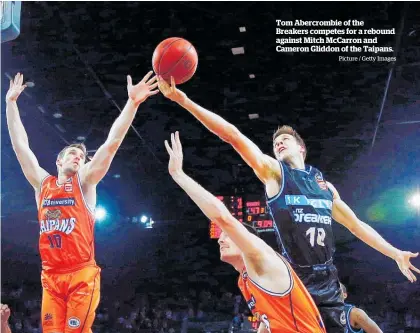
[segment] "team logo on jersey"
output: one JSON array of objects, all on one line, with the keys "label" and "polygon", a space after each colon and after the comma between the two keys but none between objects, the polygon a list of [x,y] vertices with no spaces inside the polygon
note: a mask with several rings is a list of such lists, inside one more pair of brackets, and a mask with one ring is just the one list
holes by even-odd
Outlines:
[{"label": "team logo on jersey", "polygon": [[72,184],[71,183],[69,184],[66,183],[64,186],[65,193],[66,192],[72,192],[73,190]]},{"label": "team logo on jersey", "polygon": [[43,199],[42,206],[42,207],[46,207],[65,206],[74,206],[75,204],[75,198],[71,197],[69,198],[50,199]]},{"label": "team logo on jersey", "polygon": [[326,183],[323,179],[321,174],[319,173],[318,172],[315,176],[315,179],[319,186],[322,190],[327,190],[328,188]]},{"label": "team logo on jersey", "polygon": [[340,322],[342,325],[346,325],[346,316],[344,311],[343,311],[340,316]]},{"label": "team logo on jersey", "polygon": [[68,326],[73,329],[77,329],[76,328],[80,327],[80,320],[76,317],[70,317],[68,321]]},{"label": "team logo on jersey", "polygon": [[62,213],[61,212],[59,209],[54,209],[56,210],[48,210],[45,214],[45,219],[59,219]]},{"label": "team logo on jersey", "polygon": [[245,281],[247,279],[248,275],[246,271],[245,270],[242,274],[242,277]]},{"label": "team logo on jersey", "polygon": [[250,310],[253,311],[255,309],[256,301],[253,295],[251,293],[251,299],[247,301],[247,304]]}]

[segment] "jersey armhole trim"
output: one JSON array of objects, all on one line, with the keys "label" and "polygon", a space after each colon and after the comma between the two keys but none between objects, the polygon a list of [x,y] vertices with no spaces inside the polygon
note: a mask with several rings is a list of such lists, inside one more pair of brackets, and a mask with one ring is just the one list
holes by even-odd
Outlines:
[{"label": "jersey armhole trim", "polygon": [[254,281],[248,276],[248,278],[252,284],[256,286],[259,289],[268,294],[272,296],[281,297],[288,296],[291,292],[294,286],[294,280],[290,270],[290,268],[286,262],[282,257],[280,254],[276,253],[278,256],[283,262],[286,267],[289,276],[290,284],[289,288],[284,292],[281,293],[277,292],[273,292],[263,287]]},{"label": "jersey armhole trim", "polygon": [[41,199],[42,187],[44,183],[44,181],[48,178],[52,176],[49,173],[48,175],[44,177],[41,181],[39,187],[35,190],[39,192],[38,193],[39,205],[41,205]]},{"label": "jersey armhole trim", "polygon": [[267,203],[270,203],[277,199],[282,193],[284,189],[285,178],[285,174],[282,162],[280,161],[278,161],[281,169],[282,177],[282,183],[279,191],[276,195],[271,198],[270,199],[267,195]]},{"label": "jersey armhole trim", "polygon": [[356,330],[355,331],[351,325],[350,319],[350,315],[351,311],[356,307],[353,305],[352,305],[349,310],[348,312],[347,310],[346,316],[347,326],[350,331],[349,333],[362,333],[363,331],[363,329]]},{"label": "jersey armhole trim", "polygon": [[84,204],[90,213],[95,217],[95,209],[92,211],[91,207],[89,205],[86,200],[83,192],[82,185],[80,179],[79,172],[76,172],[77,176],[76,176],[78,183],[82,199],[83,199]]}]

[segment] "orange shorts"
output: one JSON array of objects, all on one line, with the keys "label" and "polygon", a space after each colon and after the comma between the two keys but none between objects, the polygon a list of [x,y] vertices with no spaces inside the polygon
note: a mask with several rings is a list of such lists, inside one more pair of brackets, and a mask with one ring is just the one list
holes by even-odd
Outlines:
[{"label": "orange shorts", "polygon": [[100,275],[101,269],[96,266],[88,266],[74,272],[68,273],[49,273],[42,270],[41,279],[43,290],[41,316],[43,333],[91,333],[91,327],[94,321],[96,309],[99,303],[100,295]]}]

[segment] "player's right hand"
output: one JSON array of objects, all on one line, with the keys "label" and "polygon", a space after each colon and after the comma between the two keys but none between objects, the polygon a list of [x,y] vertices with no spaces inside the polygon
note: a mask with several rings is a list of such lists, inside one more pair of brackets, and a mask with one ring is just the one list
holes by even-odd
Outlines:
[{"label": "player's right hand", "polygon": [[9,102],[16,101],[19,96],[22,92],[27,86],[23,84],[23,75],[19,73],[17,73],[14,79],[15,80],[10,80],[10,84],[9,89],[6,95],[6,102]]},{"label": "player's right hand", "polygon": [[10,316],[10,310],[8,306],[9,305],[4,304],[0,304],[1,322],[2,325],[7,324]]},{"label": "player's right hand", "polygon": [[168,170],[171,176],[175,176],[183,172],[182,163],[183,165],[183,156],[182,147],[179,136],[178,130],[175,134],[171,132],[171,143],[172,147],[169,145],[167,140],[165,140],[165,146],[170,156],[170,158],[168,166]]},{"label": "player's right hand", "polygon": [[185,93],[178,89],[176,87],[175,81],[173,77],[171,75],[171,85],[170,85],[160,76],[158,76],[158,86],[163,95],[169,99],[177,103],[182,103],[187,97]]}]

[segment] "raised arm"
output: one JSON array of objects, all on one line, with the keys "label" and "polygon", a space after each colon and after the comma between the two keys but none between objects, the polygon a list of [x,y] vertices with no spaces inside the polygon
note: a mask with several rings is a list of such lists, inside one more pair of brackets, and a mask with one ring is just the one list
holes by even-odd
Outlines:
[{"label": "raised arm", "polygon": [[149,96],[154,95],[160,91],[158,90],[152,90],[157,87],[156,77],[149,79],[152,76],[153,72],[149,72],[137,85],[133,86],[131,76],[127,77],[128,100],[124,108],[121,113],[115,121],[111,128],[108,136],[104,144],[100,146],[90,162],[85,165],[83,170],[81,170],[81,175],[83,183],[92,185],[96,185],[106,174],[116,153],[128,131],[129,128],[132,123],[140,104],[146,100]]},{"label": "raised arm", "polygon": [[158,77],[159,88],[166,97],[177,103],[188,111],[208,129],[224,141],[230,144],[240,154],[243,159],[254,171],[260,180],[265,184],[268,180],[281,177],[281,170],[277,161],[270,156],[265,154],[249,139],[238,130],[235,126],[216,114],[200,106],[187,97],[185,93],[176,88],[175,83],[173,78],[171,78],[171,86],[162,79]]},{"label": "raised arm", "polygon": [[352,324],[352,326],[358,329],[362,329],[367,333],[383,333],[379,326],[366,314],[366,312],[358,308],[354,308],[351,310],[350,317],[350,321]]},{"label": "raised arm", "polygon": [[395,260],[402,273],[412,282],[417,280],[415,275],[410,271],[412,270],[420,274],[420,270],[410,263],[410,258],[416,257],[419,255],[410,252],[397,249],[390,244],[369,225],[359,219],[349,206],[340,198],[338,192],[332,184],[327,183],[334,196],[332,215],[334,219],[348,229],[358,238],[373,248],[385,255]]},{"label": "raised arm", "polygon": [[6,97],[6,116],[8,129],[11,140],[12,146],[24,174],[26,178],[36,191],[38,190],[42,181],[48,174],[45,170],[40,167],[36,157],[30,148],[28,137],[20,117],[19,110],[17,104],[17,100],[19,96],[26,87],[23,83],[23,74],[18,73],[13,80],[10,81],[10,85]]},{"label": "raised arm", "polygon": [[168,170],[174,180],[188,195],[197,205],[210,220],[215,222],[229,237],[239,248],[246,257],[258,259],[268,251],[272,252],[273,250],[259,238],[252,234],[237,220],[232,216],[224,204],[187,175],[183,171],[182,167],[183,153],[178,131],[176,134],[171,134],[171,138],[172,148],[165,140],[165,145],[170,157]]}]

